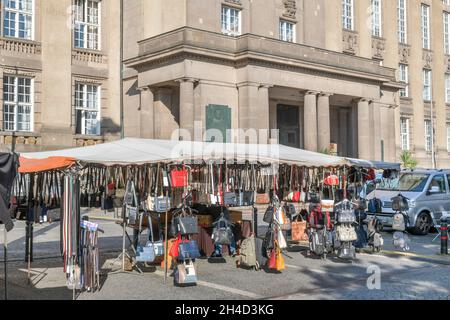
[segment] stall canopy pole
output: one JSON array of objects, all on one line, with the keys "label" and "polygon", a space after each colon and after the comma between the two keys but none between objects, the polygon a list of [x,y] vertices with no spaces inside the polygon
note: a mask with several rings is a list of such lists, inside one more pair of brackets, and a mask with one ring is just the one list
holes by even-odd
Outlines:
[{"label": "stall canopy pole", "polygon": [[[168,200],[168,189],[166,189],[166,202],[165,221],[165,248],[164,252],[165,256],[164,259],[165,267],[164,284],[168,283],[167,282],[168,266],[168,205],[169,207]],[[150,227],[152,227],[151,224]]]},{"label": "stall canopy pole", "polygon": [[7,300],[8,300],[7,283],[7,256],[7,234],[6,225],[4,225],[4,299]]}]

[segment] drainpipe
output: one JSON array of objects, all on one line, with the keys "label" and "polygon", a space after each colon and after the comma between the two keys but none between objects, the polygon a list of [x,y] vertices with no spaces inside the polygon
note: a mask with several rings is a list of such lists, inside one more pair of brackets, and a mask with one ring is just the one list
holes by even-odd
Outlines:
[{"label": "drainpipe", "polygon": [[121,139],[124,139],[125,135],[124,128],[124,100],[123,87],[124,89],[123,80],[124,76],[123,55],[123,47],[124,43],[123,39],[124,21],[123,22],[124,17],[123,15],[124,1],[120,0],[120,121]]}]

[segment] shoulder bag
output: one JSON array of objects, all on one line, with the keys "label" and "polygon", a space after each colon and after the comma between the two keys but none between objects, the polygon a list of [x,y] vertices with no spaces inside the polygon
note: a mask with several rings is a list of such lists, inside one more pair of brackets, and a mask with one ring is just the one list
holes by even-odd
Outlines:
[{"label": "shoulder bag", "polygon": [[[149,230],[150,236],[145,246],[138,244],[136,251],[136,261],[139,262],[154,262],[156,257],[155,253],[155,249],[153,241],[154,241],[153,236],[153,230],[151,221],[151,217],[149,217]],[[140,218],[139,229],[139,235],[141,234],[142,226],[142,222],[144,214],[142,214]]]}]

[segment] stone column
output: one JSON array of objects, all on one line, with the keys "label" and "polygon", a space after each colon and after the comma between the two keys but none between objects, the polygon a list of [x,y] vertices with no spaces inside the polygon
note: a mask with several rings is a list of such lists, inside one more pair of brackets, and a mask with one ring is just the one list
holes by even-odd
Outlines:
[{"label": "stone column", "polygon": [[140,100],[141,98],[140,105],[140,137],[146,139],[154,139],[154,96],[152,92],[149,87],[140,88]]},{"label": "stone column", "polygon": [[369,101],[366,99],[360,99],[357,104],[358,129],[358,158],[365,160],[371,160],[371,150],[372,146],[370,144],[371,137],[370,130],[370,122]]},{"label": "stone column", "polygon": [[189,140],[194,140],[194,119],[195,119],[194,115],[195,109],[194,92],[195,80],[190,78],[186,78],[179,80],[180,86],[180,129],[186,130],[190,133],[191,139]]},{"label": "stone column", "polygon": [[349,155],[348,142],[349,144],[348,137],[348,132],[349,128],[348,123],[348,110],[345,108],[340,108],[339,111],[339,137],[338,148],[339,156],[347,156]]},{"label": "stone column", "polygon": [[381,133],[381,114],[380,110],[381,106],[377,103],[372,103],[371,108],[372,106],[373,117],[370,122],[373,122],[373,149],[374,151],[373,156],[373,160],[380,161],[382,160],[381,142],[382,138]]},{"label": "stone column", "polygon": [[[259,130],[269,130],[270,127],[269,118],[270,109],[269,104],[269,91],[270,85],[251,82],[246,82],[238,84],[239,100],[239,129],[244,130],[245,136],[240,137],[240,142],[250,142],[255,143],[254,139],[259,139]],[[267,141],[262,141],[262,143],[267,143]]]},{"label": "stone column", "polygon": [[305,95],[304,102],[304,145],[306,150],[312,151],[316,152],[318,147],[317,130],[317,92],[312,91],[308,91]]},{"label": "stone column", "polygon": [[330,148],[330,142],[331,138],[330,127],[330,94],[321,93],[318,98],[317,112],[317,116],[318,122],[317,121],[318,130],[317,128],[318,134],[318,150],[321,151]]}]

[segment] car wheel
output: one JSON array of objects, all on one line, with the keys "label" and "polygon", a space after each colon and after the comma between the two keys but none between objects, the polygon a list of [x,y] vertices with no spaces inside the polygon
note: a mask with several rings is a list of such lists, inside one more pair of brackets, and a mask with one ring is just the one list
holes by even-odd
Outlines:
[{"label": "car wheel", "polygon": [[419,235],[427,235],[430,231],[432,226],[431,219],[431,218],[428,213],[424,212],[420,213],[416,220],[415,226],[413,230],[413,233]]}]

